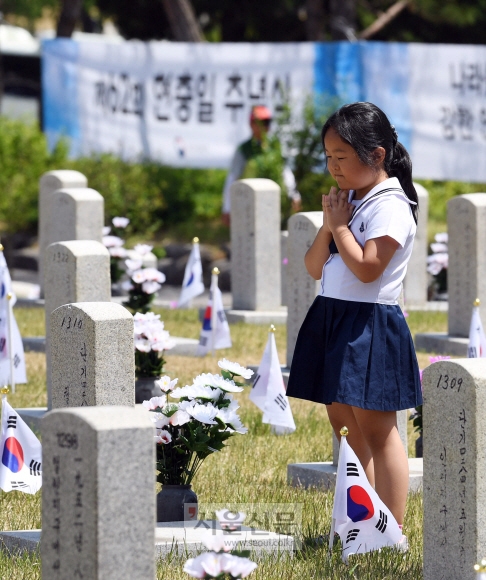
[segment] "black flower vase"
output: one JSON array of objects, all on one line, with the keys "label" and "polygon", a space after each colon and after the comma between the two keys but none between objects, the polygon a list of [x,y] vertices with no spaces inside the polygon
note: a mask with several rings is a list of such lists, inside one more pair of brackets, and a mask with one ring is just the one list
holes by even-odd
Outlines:
[{"label": "black flower vase", "polygon": [[152,398],[160,396],[164,394],[160,387],[155,382],[161,378],[158,376],[156,377],[142,377],[136,378],[135,383],[135,403],[140,404],[144,401]]},{"label": "black flower vase", "polygon": [[423,437],[421,432],[419,436],[416,440],[415,443],[415,454],[417,458],[422,458],[423,456]]},{"label": "black flower vase", "polygon": [[[157,518],[157,522],[168,522],[190,520],[196,520],[197,516],[198,506],[197,505],[198,501],[196,493],[191,489],[191,485],[171,485],[167,484],[162,486],[162,490],[158,493],[156,498]],[[193,504],[187,506],[185,511],[185,504]]]}]

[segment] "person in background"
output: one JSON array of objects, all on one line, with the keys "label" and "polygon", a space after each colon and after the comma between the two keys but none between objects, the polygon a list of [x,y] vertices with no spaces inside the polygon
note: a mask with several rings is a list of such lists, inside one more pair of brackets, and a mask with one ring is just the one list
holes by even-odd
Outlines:
[{"label": "person in background", "polygon": [[[257,105],[252,107],[249,120],[252,134],[249,139],[238,146],[233,156],[223,189],[223,197],[222,218],[223,222],[226,226],[230,226],[230,188],[233,182],[241,178],[249,161],[263,153],[262,143],[271,126],[272,118],[271,111],[265,106],[261,105]],[[282,176],[283,182],[292,201],[292,212],[300,211],[301,205],[301,197],[296,188],[295,178],[290,168],[285,165]]]}]

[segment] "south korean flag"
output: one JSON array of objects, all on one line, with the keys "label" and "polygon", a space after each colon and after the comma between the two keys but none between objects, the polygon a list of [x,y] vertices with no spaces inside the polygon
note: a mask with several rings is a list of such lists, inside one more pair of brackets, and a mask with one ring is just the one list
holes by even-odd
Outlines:
[{"label": "south korean flag", "polygon": [[468,354],[468,358],[477,358],[486,357],[486,337],[484,332],[480,315],[479,304],[479,300],[477,300],[473,306],[469,333]]},{"label": "south korean flag", "polygon": [[331,549],[334,541],[334,532],[338,533],[341,539],[343,552],[342,556],[345,563],[350,555],[369,552],[386,546],[392,547],[400,541],[402,533],[393,515],[381,500],[369,482],[365,473],[356,455],[347,442],[347,437],[342,435],[341,439],[332,520],[329,548]]},{"label": "south korean flag", "polygon": [[34,495],[42,486],[42,450],[40,442],[31,430],[19,415],[8,403],[3,396],[2,407],[1,442],[0,449],[1,456],[0,471],[0,488],[6,492],[15,490]]},{"label": "south korean flag", "polygon": [[274,433],[278,435],[289,434],[295,431],[296,427],[286,392],[274,336],[275,327],[272,325],[262,359],[254,380],[252,390],[249,397],[251,401],[263,411],[263,415],[262,422],[270,424]]}]

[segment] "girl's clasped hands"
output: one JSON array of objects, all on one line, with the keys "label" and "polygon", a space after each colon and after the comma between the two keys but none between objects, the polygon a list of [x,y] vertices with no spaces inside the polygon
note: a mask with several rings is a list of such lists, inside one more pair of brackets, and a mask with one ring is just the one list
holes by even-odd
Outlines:
[{"label": "girl's clasped hands", "polygon": [[324,214],[324,228],[329,230],[330,233],[334,234],[339,229],[343,227],[347,229],[347,225],[354,208],[353,204],[348,202],[349,190],[337,190],[337,188],[332,186],[328,195],[322,195],[322,206]]}]

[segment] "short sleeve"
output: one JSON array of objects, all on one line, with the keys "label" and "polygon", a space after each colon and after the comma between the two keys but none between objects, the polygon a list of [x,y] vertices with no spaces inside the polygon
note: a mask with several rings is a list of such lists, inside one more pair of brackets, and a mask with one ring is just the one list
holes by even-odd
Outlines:
[{"label": "short sleeve", "polygon": [[365,241],[385,236],[388,236],[396,240],[403,248],[415,224],[411,210],[410,205],[405,199],[398,197],[384,196],[383,198],[376,201],[373,206],[367,225],[365,237]]}]

